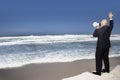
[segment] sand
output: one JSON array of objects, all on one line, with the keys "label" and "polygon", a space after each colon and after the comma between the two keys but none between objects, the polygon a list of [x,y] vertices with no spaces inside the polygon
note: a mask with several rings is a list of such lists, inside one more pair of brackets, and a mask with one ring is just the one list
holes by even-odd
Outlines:
[{"label": "sand", "polygon": [[[85,60],[81,60],[70,62],[53,63],[36,64],[35,63],[22,66],[23,67],[10,68],[0,69],[0,80],[61,80],[68,79],[72,77],[82,75],[82,77],[86,76],[85,75],[89,77],[90,76],[96,76],[90,73],[95,70],[95,60],[93,59],[87,59]],[[107,74],[110,78],[112,73],[113,74],[117,76],[118,74],[116,72],[114,72],[119,69],[117,68],[116,70],[117,65],[120,65],[120,57],[116,57],[114,58],[110,58],[110,66],[111,70],[112,70],[110,74]],[[102,74],[103,77],[106,74]],[[113,70],[115,69],[115,71]],[[83,80],[85,79],[81,79]]]},{"label": "sand", "polygon": [[114,69],[109,73],[104,73],[100,76],[95,75],[89,72],[85,72],[79,75],[68,78],[64,79],[61,80],[120,80],[120,65],[116,66],[118,67],[114,67],[116,68]]}]

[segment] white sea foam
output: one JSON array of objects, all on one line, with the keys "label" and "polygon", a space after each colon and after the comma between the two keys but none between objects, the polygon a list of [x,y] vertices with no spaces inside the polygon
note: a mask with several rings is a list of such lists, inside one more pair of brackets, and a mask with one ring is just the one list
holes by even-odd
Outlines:
[{"label": "white sea foam", "polygon": [[[7,41],[3,42],[0,43],[0,46],[8,45],[23,44],[33,44],[31,43],[35,44],[42,43],[42,44],[51,43],[66,42],[75,42],[84,41],[95,40],[89,37],[92,37],[89,35],[61,35],[57,36],[59,35],[53,35],[55,36],[51,35],[48,36],[48,35],[45,36],[29,36],[15,37],[4,37],[0,38],[0,40],[4,40],[7,39]],[[89,38],[91,39],[88,39]]]},{"label": "white sea foam", "polygon": [[[87,54],[84,56],[77,55],[78,53],[75,53],[76,55],[72,54],[71,53],[73,52],[69,51],[64,52],[66,51],[62,52],[64,51],[58,51],[56,52],[51,52],[46,54],[45,57],[40,57],[39,55],[29,56],[29,53],[19,54],[12,54],[4,55],[0,56],[0,62],[1,60],[0,67],[1,68],[16,67],[17,67],[28,64],[33,63],[47,63],[62,62],[71,62],[76,60],[85,59],[90,59],[95,58],[91,55],[90,57],[90,55],[86,56]],[[71,55],[68,55],[69,54]]]},{"label": "white sea foam", "polygon": [[[27,53],[23,54],[13,54],[0,56],[0,62],[1,60],[0,67],[0,68],[4,68],[19,67],[27,64],[36,63],[48,63],[63,62],[71,62],[76,60],[89,59],[94,59],[95,58],[94,55],[83,55],[85,56],[75,55],[71,54],[72,52],[69,53],[72,55],[63,54],[66,52],[61,53],[63,52],[59,52],[62,54],[58,54],[55,52],[56,53],[53,52],[51,53],[47,53],[49,54],[44,57],[34,56],[36,57],[31,57],[27,56]],[[109,56],[111,57],[116,57],[120,56],[120,54],[115,54],[113,55]]]}]

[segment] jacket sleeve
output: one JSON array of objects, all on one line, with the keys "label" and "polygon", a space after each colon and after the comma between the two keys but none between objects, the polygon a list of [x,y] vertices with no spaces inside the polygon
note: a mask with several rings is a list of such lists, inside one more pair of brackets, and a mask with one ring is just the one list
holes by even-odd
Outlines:
[{"label": "jacket sleeve", "polygon": [[110,31],[112,31],[114,22],[112,21],[114,20],[110,20],[110,25],[109,23]]},{"label": "jacket sleeve", "polygon": [[99,33],[99,31],[98,33],[99,29],[95,29],[94,34],[93,32],[93,37],[98,37]]}]

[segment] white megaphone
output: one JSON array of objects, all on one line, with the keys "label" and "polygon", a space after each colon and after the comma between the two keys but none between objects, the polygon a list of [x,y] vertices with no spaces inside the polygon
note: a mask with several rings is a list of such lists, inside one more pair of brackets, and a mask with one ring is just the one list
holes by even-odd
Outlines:
[{"label": "white megaphone", "polygon": [[95,22],[93,22],[93,27],[95,27],[95,28],[99,26],[99,23]]}]

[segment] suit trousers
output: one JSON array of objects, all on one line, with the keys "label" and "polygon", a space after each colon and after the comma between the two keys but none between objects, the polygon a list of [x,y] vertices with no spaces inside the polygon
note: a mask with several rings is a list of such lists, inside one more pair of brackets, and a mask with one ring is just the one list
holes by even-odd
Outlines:
[{"label": "suit trousers", "polygon": [[109,48],[101,48],[97,47],[96,50],[96,54],[95,55],[96,61],[95,59],[96,63],[96,72],[100,74],[101,74],[102,66],[102,60],[104,62],[105,70],[108,71],[110,70],[109,65]]}]

